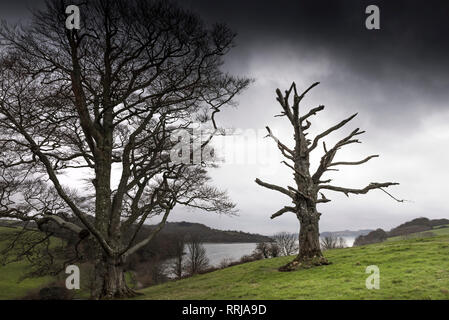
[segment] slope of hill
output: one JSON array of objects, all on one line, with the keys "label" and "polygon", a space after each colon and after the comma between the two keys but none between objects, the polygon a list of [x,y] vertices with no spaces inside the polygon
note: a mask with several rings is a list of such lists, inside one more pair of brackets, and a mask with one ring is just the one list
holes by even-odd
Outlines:
[{"label": "slope of hill", "polygon": [[[293,258],[285,257],[263,260],[240,265],[178,281],[171,282],[142,290],[143,299],[191,299],[195,300],[212,299],[449,299],[449,235],[437,237],[396,241],[358,247],[328,250],[324,254],[332,263],[331,265],[295,271],[288,273],[278,272],[277,268]],[[377,265],[380,270],[380,289],[367,290],[365,283],[368,276],[365,272],[368,265]]]}]

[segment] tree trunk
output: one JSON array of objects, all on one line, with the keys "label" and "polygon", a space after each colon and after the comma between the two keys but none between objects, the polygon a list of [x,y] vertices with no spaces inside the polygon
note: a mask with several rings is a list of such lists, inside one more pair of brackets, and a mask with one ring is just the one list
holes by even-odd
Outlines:
[{"label": "tree trunk", "polygon": [[287,264],[279,268],[279,271],[292,271],[301,268],[309,268],[315,266],[328,265],[329,263],[327,259],[323,255],[320,248],[319,229],[319,215],[315,208],[305,214],[297,215],[300,223],[299,240],[299,253],[295,259]]},{"label": "tree trunk", "polygon": [[94,299],[103,299],[126,298],[137,296],[139,294],[127,286],[125,278],[124,262],[123,259],[117,258],[106,257],[102,259],[98,259],[95,268],[95,282],[94,286],[95,290],[92,295]]}]

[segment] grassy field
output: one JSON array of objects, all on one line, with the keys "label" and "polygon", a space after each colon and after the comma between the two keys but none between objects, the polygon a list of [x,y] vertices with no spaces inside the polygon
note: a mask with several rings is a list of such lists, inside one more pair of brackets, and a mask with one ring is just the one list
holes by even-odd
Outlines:
[{"label": "grassy field", "polygon": [[[391,241],[378,244],[352,248],[330,250],[325,252],[326,257],[331,261],[332,265],[286,273],[277,272],[277,268],[289,261],[291,257],[268,259],[240,265],[178,281],[171,282],[141,290],[144,295],[138,298],[143,299],[324,299],[449,299],[449,235],[446,229],[431,230],[442,234],[438,236]],[[0,267],[0,299],[15,299],[23,297],[31,290],[35,290],[54,281],[50,276],[19,281],[22,275],[29,271],[29,265],[24,261]],[[380,269],[380,290],[367,290],[365,284],[366,279],[369,275],[364,272],[369,265],[377,265]],[[77,292],[78,298],[88,298],[87,291]],[[0,228],[1,233],[10,232],[11,228]]]},{"label": "grassy field", "polygon": [[[277,272],[277,268],[289,261],[292,257],[284,257],[264,260],[236,266],[211,273],[152,287],[142,290],[143,299],[305,299],[449,299],[449,234],[430,238],[419,238],[401,241],[393,241],[353,248],[326,250],[325,255],[333,264],[326,266],[286,273]],[[365,285],[366,278],[370,275],[364,272],[369,265],[377,265],[380,269],[380,289],[368,290]]]}]

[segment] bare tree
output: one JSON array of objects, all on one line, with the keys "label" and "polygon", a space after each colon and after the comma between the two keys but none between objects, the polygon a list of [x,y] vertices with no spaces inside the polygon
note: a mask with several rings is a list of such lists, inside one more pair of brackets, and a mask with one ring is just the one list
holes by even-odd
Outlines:
[{"label": "bare tree", "polygon": [[276,243],[280,249],[281,253],[281,255],[287,256],[292,255],[297,253],[299,248],[297,242],[297,234],[293,233],[284,232],[280,232],[272,236],[273,239]]},{"label": "bare tree", "polygon": [[[299,96],[294,82],[284,95],[277,89],[277,99],[283,110],[279,116],[287,118],[294,130],[294,147],[289,147],[280,141],[272,132],[270,128],[266,127],[268,133],[267,137],[274,139],[281,153],[286,159],[281,162],[293,171],[295,187],[283,187],[256,179],[255,182],[261,186],[281,193],[289,197],[293,205],[284,207],[272,215],[271,219],[278,217],[287,212],[292,212],[297,216],[300,225],[299,238],[299,254],[293,261],[278,270],[283,271],[290,271],[302,266],[311,266],[324,265],[329,263],[320,250],[319,235],[319,222],[320,214],[317,210],[317,204],[330,202],[321,191],[327,190],[341,192],[348,196],[352,194],[366,194],[369,190],[379,189],[387,192],[383,188],[399,184],[390,182],[382,183],[372,183],[361,189],[348,188],[330,185],[331,179],[322,179],[323,174],[328,171],[337,170],[335,167],[343,165],[360,165],[379,155],[373,155],[359,161],[333,161],[338,150],[347,145],[361,142],[355,137],[365,132],[357,128],[329,149],[323,140],[324,154],[315,173],[310,173],[310,155],[316,148],[322,139],[331,133],[341,128],[358,114],[355,114],[319,134],[312,140],[307,138],[307,131],[311,125],[309,118],[325,108],[321,105],[301,116],[299,112],[299,104],[306,94],[319,83],[314,83]],[[293,104],[289,99],[293,94]]]},{"label": "bare tree", "polygon": [[171,267],[172,271],[179,280],[182,277],[183,273],[184,266],[183,261],[184,263],[184,257],[186,254],[185,249],[186,243],[185,238],[182,234],[177,236],[176,237],[175,235],[173,252],[174,260]]},{"label": "bare tree", "polygon": [[321,238],[320,242],[322,250],[325,250],[339,248],[344,248],[347,246],[345,241],[344,238],[335,236],[334,235],[331,235]]},{"label": "bare tree", "polygon": [[[41,227],[50,224],[72,231],[82,239],[89,238],[96,242],[96,298],[130,297],[136,293],[126,286],[123,267],[127,257],[148,244],[161,229],[175,205],[184,205],[209,211],[229,214],[234,212],[234,206],[225,193],[208,184],[207,166],[211,163],[193,161],[194,153],[189,154],[190,163],[178,163],[170,157],[179,140],[170,139],[181,129],[191,128],[192,122],[201,121],[210,125],[210,134],[203,138],[193,137],[197,150],[204,151],[213,136],[219,132],[215,117],[222,107],[234,104],[234,97],[247,87],[251,80],[229,76],[221,71],[222,57],[232,48],[235,35],[223,24],[207,28],[198,17],[164,1],[135,0],[127,1],[111,0],[75,1],[55,0],[47,2],[46,8],[34,14],[33,20],[29,25],[12,28],[5,23],[0,28],[0,217],[34,221]],[[65,7],[78,4],[82,13],[81,30],[65,28]],[[140,228],[148,219],[161,216],[160,222],[150,235],[137,242]],[[86,177],[86,184],[81,190],[63,183],[61,177],[66,173]]]},{"label": "bare tree", "polygon": [[209,260],[207,256],[206,251],[203,245],[199,236],[192,236],[188,239],[187,246],[187,254],[185,268],[189,275],[194,275],[199,273],[209,267]]}]

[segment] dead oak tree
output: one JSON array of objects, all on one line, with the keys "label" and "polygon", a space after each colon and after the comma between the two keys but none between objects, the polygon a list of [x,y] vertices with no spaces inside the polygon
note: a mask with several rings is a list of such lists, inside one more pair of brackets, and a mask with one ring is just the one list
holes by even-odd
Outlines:
[{"label": "dead oak tree", "polygon": [[[33,14],[33,20],[24,26],[11,27],[4,23],[0,29],[0,217],[36,222],[41,227],[47,224],[66,229],[96,243],[95,298],[125,297],[135,294],[125,283],[124,266],[127,258],[146,245],[163,226],[173,208],[182,205],[225,214],[233,212],[234,206],[225,193],[210,185],[205,165],[196,162],[182,163],[173,162],[170,156],[176,144],[172,138],[179,129],[187,129],[198,118],[210,124],[211,134],[197,147],[203,150],[218,130],[214,116],[223,108],[233,103],[233,98],[249,85],[249,79],[230,76],[221,71],[223,58],[233,46],[235,34],[223,25],[206,26],[199,17],[168,2],[147,0],[47,1],[47,7]],[[65,28],[66,6],[79,5],[82,15],[80,30]],[[142,224],[157,216],[160,222],[149,235],[142,239],[138,237]],[[61,179],[66,172],[72,177],[84,177],[87,182],[82,188]]]},{"label": "dead oak tree", "polygon": [[[272,215],[272,219],[278,217],[287,212],[292,212],[297,216],[300,225],[299,240],[299,255],[292,261],[278,270],[283,271],[290,271],[300,267],[306,267],[324,265],[329,263],[320,250],[319,225],[320,214],[317,210],[317,204],[331,201],[321,192],[327,190],[341,192],[348,196],[352,194],[365,194],[371,190],[384,188],[399,184],[394,182],[372,183],[361,189],[353,189],[330,185],[331,180],[322,180],[323,174],[327,171],[335,170],[335,166],[346,165],[360,165],[379,155],[373,155],[359,161],[343,162],[333,160],[338,150],[347,145],[360,142],[356,137],[364,133],[357,128],[346,137],[335,144],[332,148],[328,149],[323,141],[324,154],[315,173],[310,172],[309,156],[316,148],[322,139],[331,133],[341,128],[358,114],[354,114],[318,135],[312,140],[306,139],[307,131],[311,125],[309,118],[325,108],[322,105],[312,109],[302,117],[299,112],[299,104],[306,94],[319,83],[314,83],[299,96],[294,82],[284,95],[277,89],[277,99],[283,110],[280,116],[287,118],[294,129],[294,136],[295,146],[289,147],[280,141],[272,132],[270,128],[266,127],[268,133],[267,137],[274,139],[281,153],[287,159],[283,163],[293,171],[295,187],[288,186],[284,187],[268,183],[256,178],[256,183],[263,187],[280,192],[290,198],[293,205],[284,207]],[[289,99],[293,96],[292,105]]]}]

